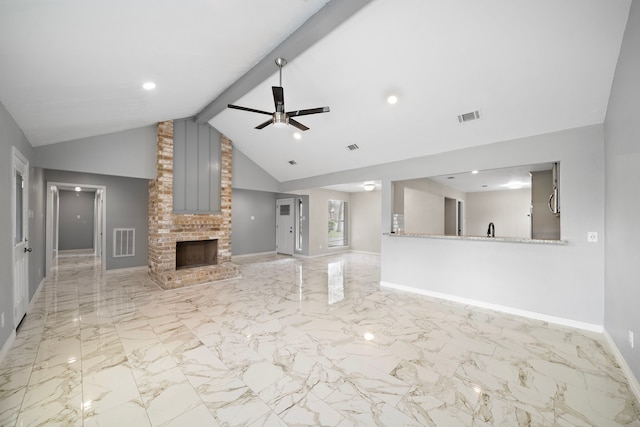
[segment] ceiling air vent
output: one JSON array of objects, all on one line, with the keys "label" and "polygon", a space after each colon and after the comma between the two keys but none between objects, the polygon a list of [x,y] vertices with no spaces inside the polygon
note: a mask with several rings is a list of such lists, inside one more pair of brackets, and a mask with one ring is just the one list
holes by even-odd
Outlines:
[{"label": "ceiling air vent", "polygon": [[290,160],[288,163],[291,165],[294,165],[298,163],[294,160]]},{"label": "ceiling air vent", "polygon": [[354,151],[359,149],[359,146],[356,144],[350,144],[352,145],[348,145],[347,147],[350,151]]},{"label": "ceiling air vent", "polygon": [[479,119],[480,115],[478,110],[472,112],[466,113],[459,115],[458,116],[459,123],[463,123]]}]

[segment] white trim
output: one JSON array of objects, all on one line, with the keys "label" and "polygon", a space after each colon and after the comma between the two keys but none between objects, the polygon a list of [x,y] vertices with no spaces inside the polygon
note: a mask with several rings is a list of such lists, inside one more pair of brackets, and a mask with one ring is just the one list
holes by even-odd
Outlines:
[{"label": "white trim", "polygon": [[418,294],[474,306],[524,317],[551,323],[589,331],[598,333],[602,333],[604,329],[602,325],[595,324],[534,312],[514,308],[456,296],[448,294],[440,293],[382,281],[380,281],[380,286]]},{"label": "white trim", "polygon": [[376,256],[380,256],[382,254],[379,252],[375,252],[356,250],[351,250],[348,252],[359,254],[372,255]]},{"label": "white trim", "polygon": [[603,333],[605,340],[609,346],[609,348],[614,355],[617,361],[626,377],[629,384],[631,390],[634,394],[640,403],[640,381],[635,376],[629,365],[617,346],[615,342],[606,329],[604,329]]},{"label": "white trim", "polygon": [[38,297],[43,287],[47,277],[43,277],[40,282],[29,304],[28,309],[28,313],[32,313],[34,304]]},{"label": "white trim", "polygon": [[16,333],[14,328],[14,330],[12,330],[10,335],[0,350],[0,363],[3,362],[3,361],[10,349],[16,337]]},{"label": "white trim", "polygon": [[252,257],[257,256],[271,255],[275,255],[278,253],[275,251],[265,251],[267,252],[252,253],[248,254],[232,255],[232,262],[233,260],[233,259],[242,258]]},{"label": "white trim", "polygon": [[143,266],[139,266],[123,268],[106,270],[105,269],[104,274],[125,273],[131,273],[146,272],[148,271],[148,267],[149,266],[145,265]]}]

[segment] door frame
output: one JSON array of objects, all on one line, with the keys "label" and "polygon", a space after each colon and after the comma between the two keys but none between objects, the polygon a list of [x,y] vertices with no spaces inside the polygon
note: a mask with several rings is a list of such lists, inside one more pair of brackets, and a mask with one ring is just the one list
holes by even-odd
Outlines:
[{"label": "door frame", "polygon": [[[11,194],[12,228],[12,279],[13,301],[13,316],[14,327],[17,328],[22,319],[26,314],[29,301],[29,257],[27,253],[31,248],[27,248],[29,236],[29,162],[25,156],[14,146],[12,148],[12,176],[11,180],[12,186]],[[23,179],[22,184],[22,242],[18,245],[15,240],[16,236],[15,233],[17,224],[16,209],[16,174],[19,168]],[[16,251],[18,246],[22,246],[24,249],[23,283],[18,284],[16,279],[19,274],[16,270]],[[19,296],[23,291],[26,299],[24,302],[24,314],[19,306],[22,301],[18,301]],[[25,289],[19,290],[18,285]]]},{"label": "door frame", "polygon": [[[94,216],[100,215],[102,220],[100,225],[94,221],[94,236],[99,232],[102,233],[100,252],[94,254],[100,257],[102,271],[106,270],[106,215],[107,197],[106,186],[78,183],[72,183],[47,181],[46,185],[47,189],[46,214],[46,249],[45,253],[46,265],[46,276],[50,275],[54,257],[53,242],[55,229],[56,240],[58,239],[59,229],[59,196],[54,202],[54,193],[58,193],[59,189],[72,189],[78,186],[84,188],[90,188],[102,192],[102,205],[99,213],[94,208]],[[98,252],[96,247],[98,242],[94,241],[94,252]],[[57,212],[56,219],[54,222],[54,210]],[[101,226],[100,230],[95,229]],[[56,249],[59,247],[56,242]]]}]

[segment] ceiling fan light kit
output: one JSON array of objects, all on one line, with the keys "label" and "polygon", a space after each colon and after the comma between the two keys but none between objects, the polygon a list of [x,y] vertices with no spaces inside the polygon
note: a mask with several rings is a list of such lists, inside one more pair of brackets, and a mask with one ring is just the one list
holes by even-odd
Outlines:
[{"label": "ceiling fan light kit", "polygon": [[228,108],[236,109],[246,111],[273,116],[271,118],[255,127],[255,129],[262,129],[271,124],[279,128],[285,127],[290,124],[302,131],[310,129],[301,123],[292,118],[293,117],[329,112],[329,106],[323,107],[292,111],[286,112],[284,105],[284,93],[282,85],[282,69],[287,62],[285,58],[278,58],[274,61],[279,68],[279,86],[272,86],[273,98],[274,98],[275,112],[271,113],[266,111],[260,110],[228,104]]}]

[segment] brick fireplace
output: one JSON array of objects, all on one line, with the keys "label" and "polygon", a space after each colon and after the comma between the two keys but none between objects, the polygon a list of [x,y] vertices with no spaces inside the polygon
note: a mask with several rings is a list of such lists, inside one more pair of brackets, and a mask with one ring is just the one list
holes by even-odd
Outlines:
[{"label": "brick fireplace", "polygon": [[[231,186],[232,142],[222,135],[221,146],[221,212],[214,214],[174,214],[173,209],[173,121],[166,121],[158,124],[157,167],[157,177],[149,184],[149,261],[148,266],[149,276],[164,289],[172,289],[197,284],[201,284],[239,276],[239,267],[231,262]],[[185,257],[191,257],[193,265],[186,266],[182,265]],[[179,246],[188,251],[186,256],[184,251],[177,260],[177,250]],[[212,254],[213,243],[205,243],[215,241],[215,254]],[[199,258],[193,262],[194,257]]]}]

